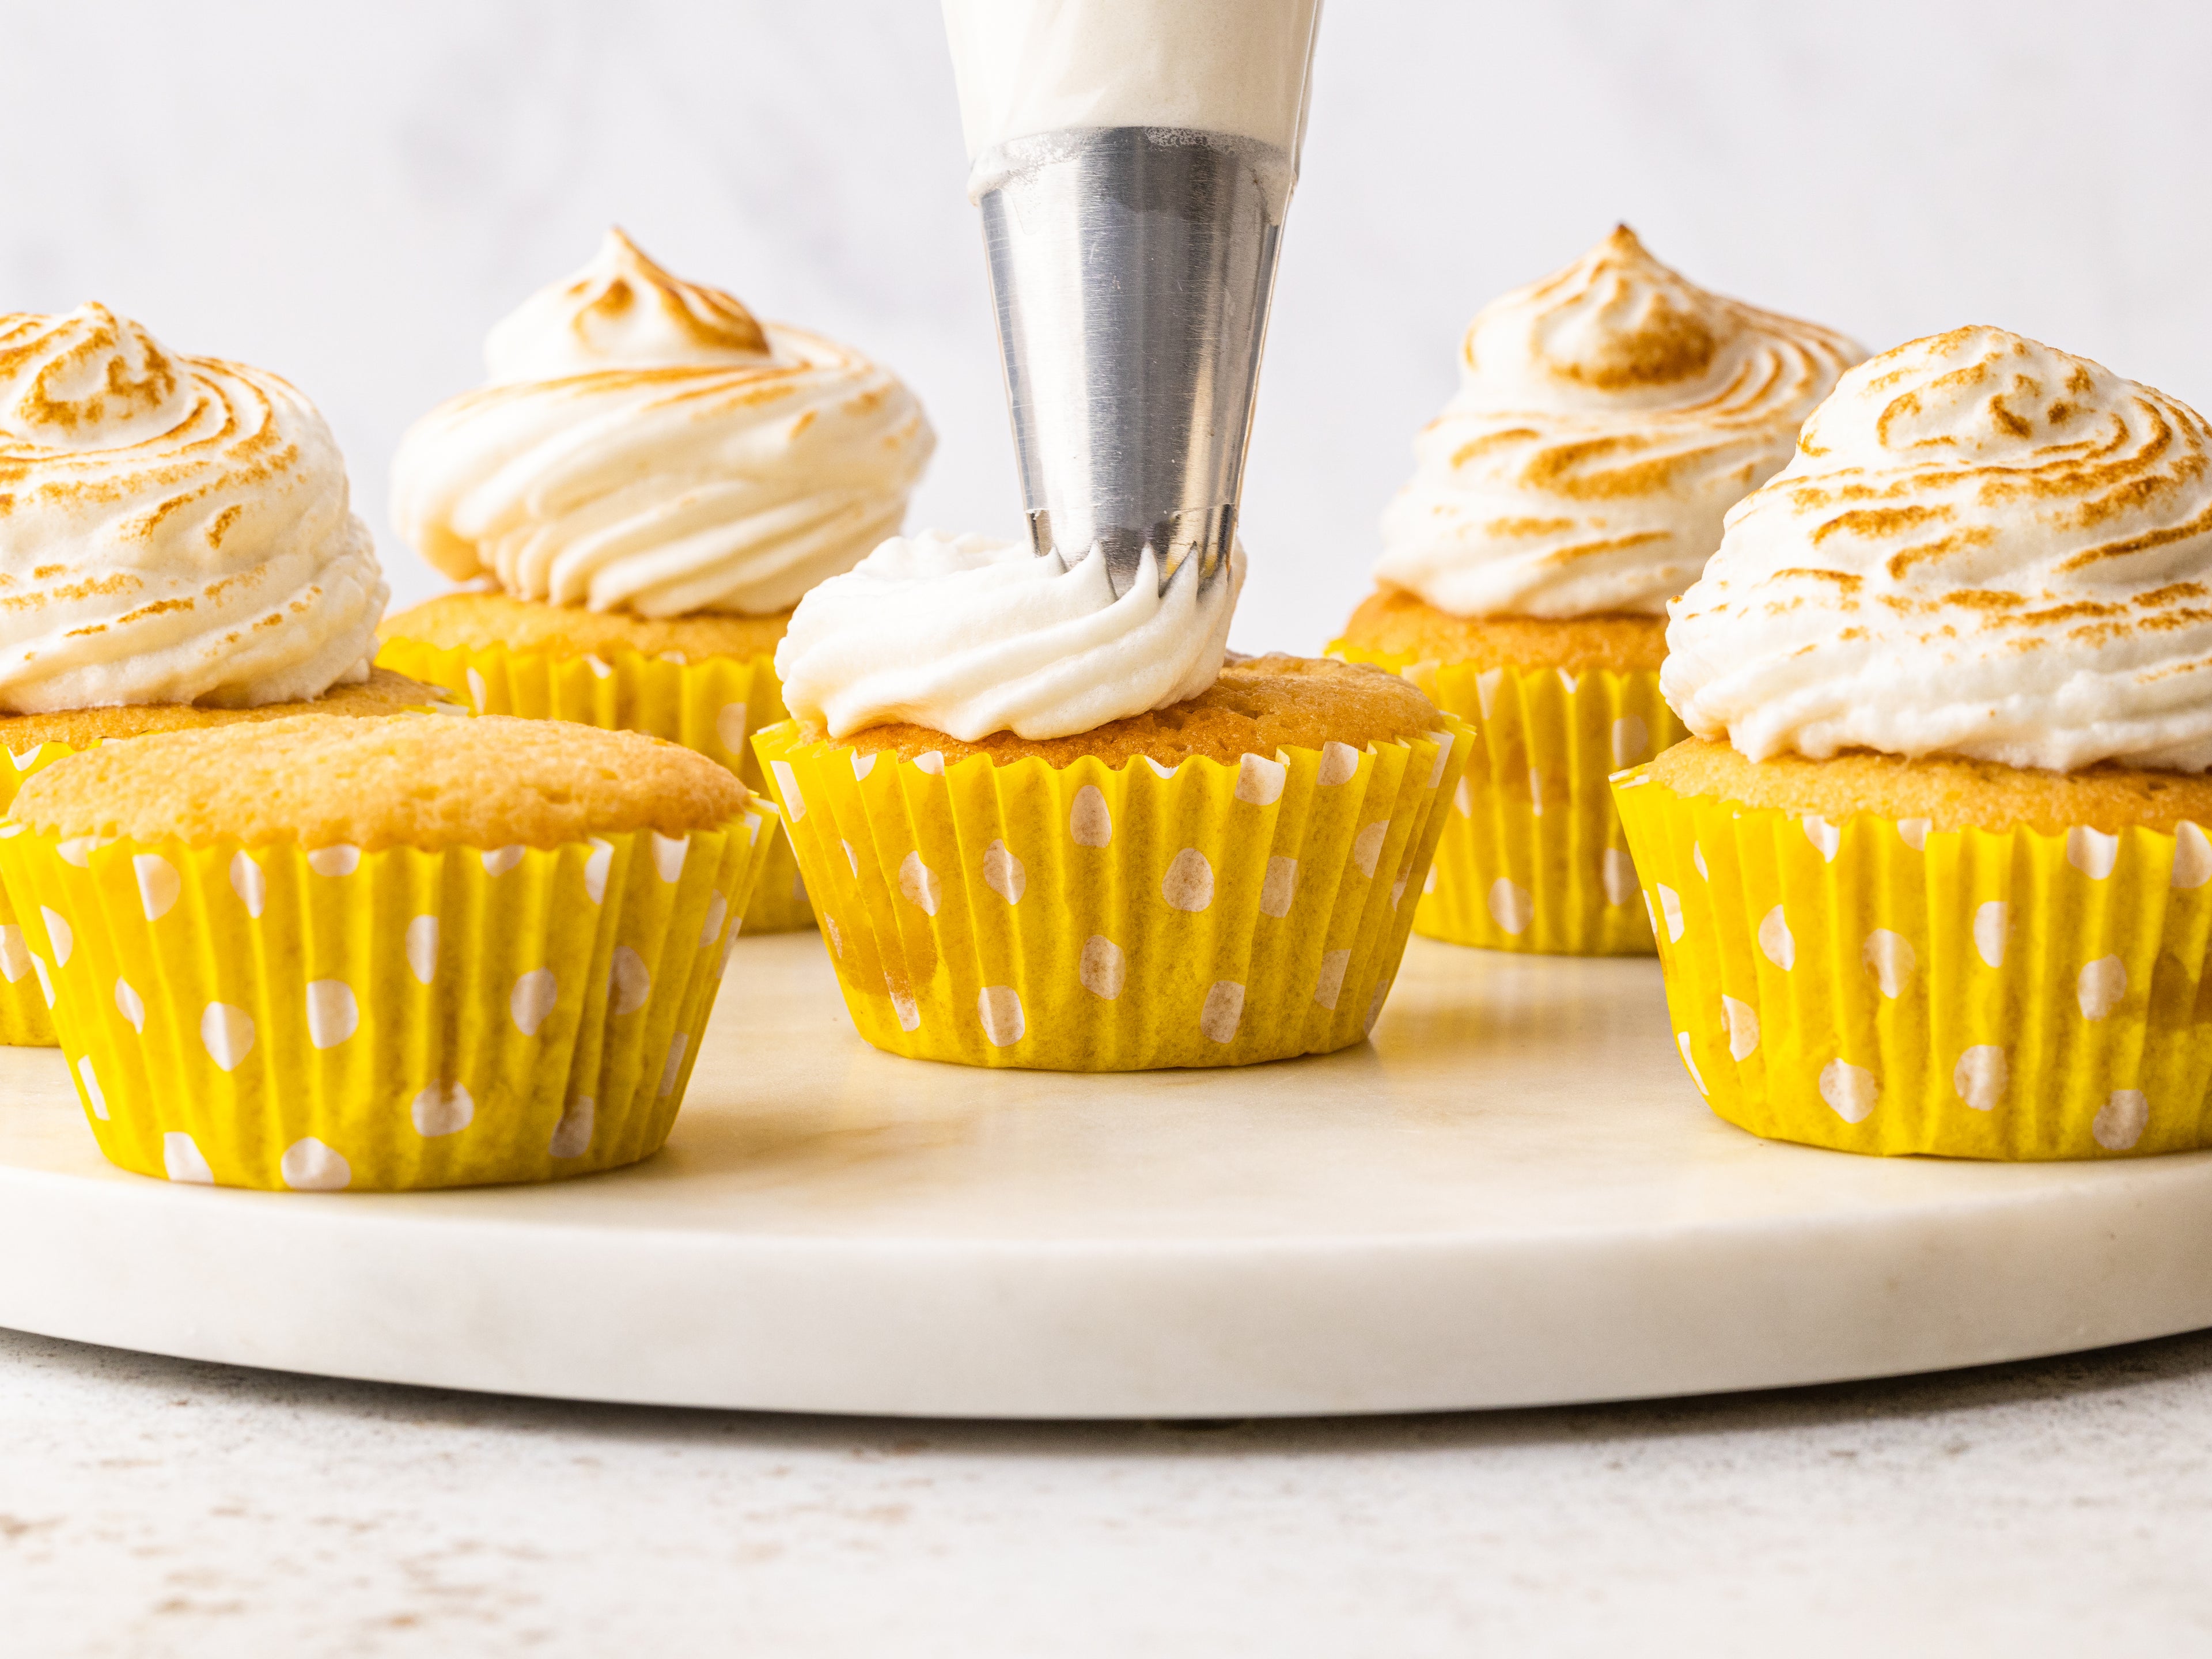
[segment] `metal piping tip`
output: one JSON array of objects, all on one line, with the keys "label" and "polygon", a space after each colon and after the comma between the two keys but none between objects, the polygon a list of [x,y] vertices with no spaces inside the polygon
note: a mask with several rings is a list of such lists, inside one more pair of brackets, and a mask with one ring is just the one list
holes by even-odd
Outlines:
[{"label": "metal piping tip", "polygon": [[1221,576],[1236,532],[1243,472],[1291,167],[1287,152],[1250,139],[1166,128],[1082,129],[1014,141],[985,155],[971,186],[982,213],[1004,366],[1032,546],[1039,555],[1102,549],[1117,598],[1136,583],[1146,546],[1156,551],[1162,586],[1194,556],[1201,591]]}]

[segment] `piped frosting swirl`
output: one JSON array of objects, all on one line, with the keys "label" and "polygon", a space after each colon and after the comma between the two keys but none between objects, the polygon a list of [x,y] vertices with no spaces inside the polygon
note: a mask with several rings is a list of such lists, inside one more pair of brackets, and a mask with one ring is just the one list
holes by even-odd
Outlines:
[{"label": "piped frosting swirl", "polygon": [[170,353],[139,325],[91,303],[64,315],[0,314],[0,709],[20,714],[153,702],[249,706],[314,698],[338,682],[366,679],[387,592],[368,529],[350,510],[344,465],[327,423],[299,391],[275,374],[233,363]]},{"label": "piped frosting swirl", "polygon": [[2186,404],[2087,361],[1994,327],[1968,327],[1905,344],[1852,370],[1808,423],[1791,465],[1730,514],[1724,542],[1699,580],[1672,606],[1662,689],[1693,732],[1729,741],[1754,760],[1791,750],[1818,759],[1852,747],[1909,756],[1944,752],[2028,768],[2069,770],[2106,761],[2192,771],[2212,768],[2212,426]]},{"label": "piped frosting swirl", "polygon": [[1720,539],[1724,513],[1788,461],[1800,424],[1863,352],[1841,334],[1710,294],[1660,264],[1624,225],[1574,264],[1494,301],[1477,315],[1462,343],[1460,392],[1416,441],[1417,471],[1385,512],[1378,577],[1451,614],[1561,617],[1605,613],[1657,614],[1695,578]]},{"label": "piped frosting swirl", "polygon": [[485,352],[492,384],[447,402],[410,428],[393,465],[393,515],[404,535],[441,571],[461,580],[488,573],[516,598],[661,617],[712,611],[763,616],[787,609],[819,580],[847,569],[898,527],[935,440],[916,398],[895,377],[851,350],[804,331],[760,322],[729,294],[674,278],[614,229],[585,271],[534,295],[491,331]]}]

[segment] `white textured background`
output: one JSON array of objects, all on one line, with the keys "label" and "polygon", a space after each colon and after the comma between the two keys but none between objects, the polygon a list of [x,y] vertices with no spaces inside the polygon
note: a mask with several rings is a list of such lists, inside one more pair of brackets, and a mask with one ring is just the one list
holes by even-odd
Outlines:
[{"label": "white textured background", "polygon": [[[137,316],[175,348],[265,363],[298,381],[332,419],[403,601],[438,586],[391,533],[383,507],[388,458],[410,418],[477,378],[483,331],[526,292],[582,263],[611,220],[682,274],[727,286],[763,314],[822,328],[884,360],[919,389],[942,436],[914,522],[1011,533],[1019,506],[949,65],[933,0],[390,0],[347,6],[295,0],[0,0],[0,309],[60,309],[95,296]],[[1377,512],[1409,466],[1409,438],[1449,392],[1457,334],[1484,299],[1568,260],[1623,217],[1664,258],[1712,288],[1847,328],[1874,349],[1971,319],[2017,327],[2199,403],[2212,402],[2212,216],[2205,206],[2212,106],[2203,88],[2212,13],[2200,0],[1857,0],[1847,8],[1749,0],[1328,0],[1303,184],[1291,217],[1245,501],[1254,568],[1237,643],[1316,649],[1365,587]]]}]

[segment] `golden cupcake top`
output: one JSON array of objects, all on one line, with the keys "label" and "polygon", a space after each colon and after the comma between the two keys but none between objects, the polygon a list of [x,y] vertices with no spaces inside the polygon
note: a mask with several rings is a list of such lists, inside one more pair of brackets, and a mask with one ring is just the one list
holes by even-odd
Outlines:
[{"label": "golden cupcake top", "polygon": [[1572,264],[1486,305],[1462,341],[1460,392],[1416,441],[1417,471],[1385,512],[1380,578],[1451,614],[1566,617],[1613,612],[1655,614],[1693,580],[1721,538],[1723,514],[1789,460],[1800,424],[1863,352],[1839,332],[1710,293],[1657,260],[1625,224]]},{"label": "golden cupcake top", "polygon": [[[870,726],[841,741],[860,753],[890,752],[905,760],[933,751],[949,764],[973,755],[988,755],[997,765],[1036,757],[1058,768],[1090,756],[1117,768],[1143,757],[1169,767],[1200,757],[1234,765],[1247,753],[1271,759],[1279,748],[1320,749],[1334,742],[1359,750],[1372,743],[1399,742],[1435,732],[1441,719],[1426,697],[1401,678],[1379,670],[1326,659],[1273,654],[1228,659],[1212,685],[1188,701],[1108,722],[1079,736],[1028,740],[1002,731],[973,742],[963,742],[927,726],[894,723]],[[827,735],[817,727],[809,734],[818,740]]]},{"label": "golden cupcake top", "polygon": [[164,732],[84,750],[31,776],[16,796],[9,817],[48,835],[127,837],[137,841],[295,842],[308,848],[346,844],[368,853],[393,847],[550,847],[595,836],[649,830],[672,837],[724,826],[750,806],[752,794],[733,775],[699,754],[647,736],[564,722],[498,717],[350,720],[314,715]]},{"label": "golden cupcake top", "polygon": [[485,354],[489,383],[440,404],[409,429],[392,466],[392,514],[402,534],[434,567],[459,580],[489,574],[507,592],[526,600],[660,617],[711,611],[764,616],[789,610],[811,586],[851,567],[899,526],[936,440],[915,397],[896,377],[856,351],[802,329],[760,322],[732,295],[672,276],[614,229],[584,271],[537,293],[490,331]]},{"label": "golden cupcake top", "polygon": [[244,706],[307,699],[366,674],[386,589],[368,530],[351,511],[344,464],[326,422],[299,391],[266,370],[169,351],[139,325],[93,303],[62,315],[0,314],[0,712],[23,713],[115,704],[202,702]]},{"label": "golden cupcake top", "polygon": [[713,613],[668,617],[644,617],[624,612],[602,612],[520,600],[496,592],[462,592],[441,596],[384,619],[379,637],[416,641],[444,649],[538,653],[565,658],[595,656],[610,664],[623,651],[700,663],[710,658],[772,655],[784,635],[789,612],[753,617]]},{"label": "golden cupcake top", "polygon": [[1700,581],[1673,605],[1663,686],[1693,732],[1729,740],[1754,760],[1791,750],[1817,758],[1856,747],[1909,756],[1942,752],[2063,771],[2106,761],[2193,771],[2212,767],[2212,425],[2179,400],[2084,359],[2001,329],[1976,325],[1911,342],[1853,369],[1806,425],[1796,459],[1730,516],[1726,539]]},{"label": "golden cupcake top", "polygon": [[276,720],[311,714],[350,718],[377,718],[422,713],[467,714],[445,690],[380,667],[361,684],[338,685],[320,698],[246,708],[222,708],[178,704],[140,704],[0,717],[0,747],[21,756],[50,741],[82,749],[109,739],[245,721]]}]

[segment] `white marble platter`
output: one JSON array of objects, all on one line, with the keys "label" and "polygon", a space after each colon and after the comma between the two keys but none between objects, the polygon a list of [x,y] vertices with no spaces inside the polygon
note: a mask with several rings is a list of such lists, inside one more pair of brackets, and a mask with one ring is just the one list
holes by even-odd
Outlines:
[{"label": "white marble platter", "polygon": [[337,1376],[583,1399],[823,1412],[1037,1418],[1220,1417],[1478,1407],[1759,1388],[1964,1365],[2115,1343],[2212,1324],[2212,1155],[2029,1168],[1869,1159],[1761,1143],[1709,1115],[1674,1056],[1655,963],[1511,958],[1416,941],[1372,1044],[1336,1056],[1232,1072],[1103,1077],[980,1072],[881,1056],[853,1034],[814,934],[749,940],[739,948],[671,1146],[637,1169],[556,1186],[405,1195],[270,1194],[174,1186],[118,1172],[99,1158],[55,1053],[0,1049],[0,1326],[154,1352]]}]

